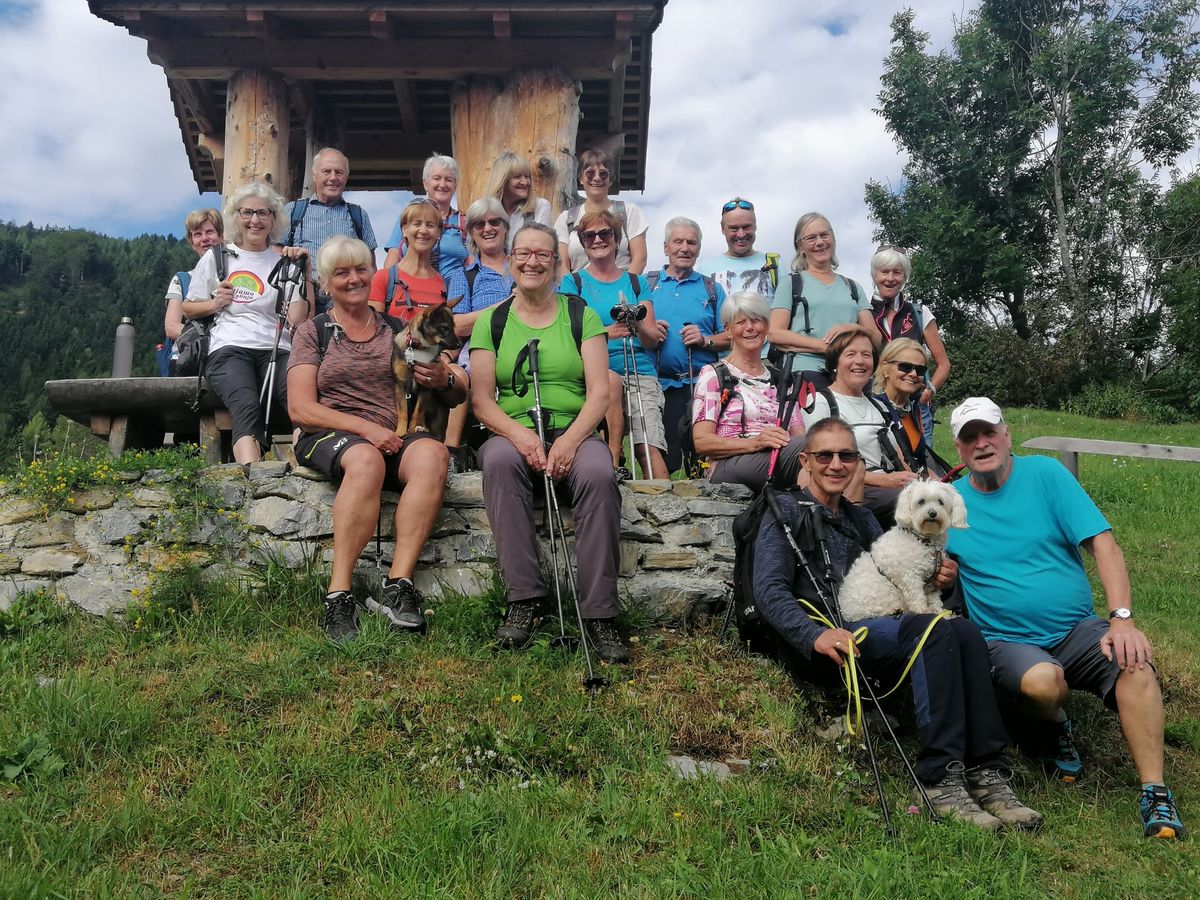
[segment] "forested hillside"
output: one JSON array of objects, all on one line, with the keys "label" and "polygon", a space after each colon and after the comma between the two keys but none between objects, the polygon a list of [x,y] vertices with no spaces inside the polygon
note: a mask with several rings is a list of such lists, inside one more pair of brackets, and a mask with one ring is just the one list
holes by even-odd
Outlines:
[{"label": "forested hillside", "polygon": [[195,255],[184,240],[149,234],[131,240],[111,238],[82,230],[0,224],[0,448],[9,449],[15,434],[40,410],[49,419],[53,414],[45,398],[44,381],[61,378],[103,376],[111,372],[114,333],[121,317],[132,316],[136,330],[134,375],[154,374],[154,347],[162,338],[164,293],[173,272],[195,265]]}]

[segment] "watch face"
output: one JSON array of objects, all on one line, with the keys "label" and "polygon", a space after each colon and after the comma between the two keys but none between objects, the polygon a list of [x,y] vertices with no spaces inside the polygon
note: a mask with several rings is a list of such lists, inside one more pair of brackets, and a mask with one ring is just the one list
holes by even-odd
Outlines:
[{"label": "watch face", "polygon": [[1130,610],[1126,608],[1119,608],[1110,612],[1110,618],[1119,619],[1129,619],[1133,617]]}]

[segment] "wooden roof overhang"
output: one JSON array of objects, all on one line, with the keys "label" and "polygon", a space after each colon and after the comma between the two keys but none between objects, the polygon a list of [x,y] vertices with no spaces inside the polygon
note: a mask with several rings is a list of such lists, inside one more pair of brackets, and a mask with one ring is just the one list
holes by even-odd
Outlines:
[{"label": "wooden roof overhang", "polygon": [[201,191],[221,191],[220,173],[203,146],[224,136],[226,83],[241,68],[268,68],[285,77],[289,88],[293,157],[304,173],[306,135],[341,147],[352,161],[349,190],[421,190],[421,166],[432,152],[450,152],[450,90],[455,80],[474,75],[502,76],[517,68],[554,64],[582,83],[577,149],[599,144],[618,155],[618,189],[644,189],[652,33],[661,21],[665,0],[522,0],[518,2],[304,2],[229,3],[210,0],[141,3],[136,0],[88,0],[92,13],[146,39],[149,59],[164,69],[196,184]]}]

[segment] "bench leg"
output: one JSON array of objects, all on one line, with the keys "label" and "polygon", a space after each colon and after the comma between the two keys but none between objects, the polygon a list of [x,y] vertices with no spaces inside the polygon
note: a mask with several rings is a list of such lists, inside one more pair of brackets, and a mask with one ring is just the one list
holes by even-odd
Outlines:
[{"label": "bench leg", "polygon": [[1067,451],[1061,451],[1061,460],[1063,464],[1074,477],[1079,481],[1078,454],[1076,451]]},{"label": "bench leg", "polygon": [[126,448],[129,435],[129,416],[114,416],[111,422],[111,429],[108,436],[110,453],[115,457],[120,457]]},{"label": "bench leg", "polygon": [[199,424],[201,452],[207,464],[214,465],[221,463],[221,436],[217,424],[215,415],[211,413],[201,415]]}]

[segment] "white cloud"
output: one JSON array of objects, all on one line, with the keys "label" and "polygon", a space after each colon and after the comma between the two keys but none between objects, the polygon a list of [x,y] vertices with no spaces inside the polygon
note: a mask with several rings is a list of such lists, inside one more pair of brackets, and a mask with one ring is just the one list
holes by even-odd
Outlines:
[{"label": "white cloud", "polygon": [[[826,211],[837,230],[844,270],[861,278],[871,247],[871,228],[862,196],[867,179],[895,180],[902,163],[874,108],[893,14],[907,3],[869,0],[738,0],[670,0],[654,40],[646,192],[627,197],[642,206],[650,221],[651,261],[659,260],[661,226],[674,214],[697,218],[707,233],[706,252],[719,253],[723,244],[717,226],[719,204],[737,193],[752,198],[759,209],[760,248],[787,251],[796,217],[811,208]],[[83,226],[116,234],[179,224],[188,210],[199,204],[161,71],[147,60],[145,42],[91,15],[83,0],[42,0],[28,17],[0,21],[0,78],[6,86],[2,101],[11,178],[0,196],[0,219]],[[932,32],[935,45],[945,44],[963,0],[927,0],[918,5],[918,28]],[[369,212],[381,246],[408,195],[371,193],[353,195]]]}]

